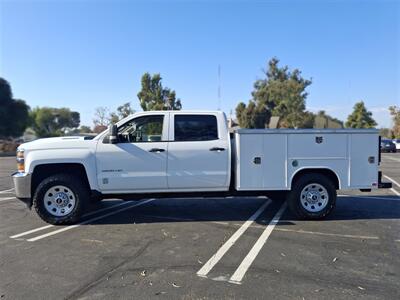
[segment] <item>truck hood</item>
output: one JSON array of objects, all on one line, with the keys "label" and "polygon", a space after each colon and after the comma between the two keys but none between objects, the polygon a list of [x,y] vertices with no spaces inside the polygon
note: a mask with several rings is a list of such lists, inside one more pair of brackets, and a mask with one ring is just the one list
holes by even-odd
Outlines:
[{"label": "truck hood", "polygon": [[67,137],[61,137],[45,138],[21,144],[17,149],[32,150],[56,149],[86,148],[90,148],[96,141],[79,136],[69,136]]}]

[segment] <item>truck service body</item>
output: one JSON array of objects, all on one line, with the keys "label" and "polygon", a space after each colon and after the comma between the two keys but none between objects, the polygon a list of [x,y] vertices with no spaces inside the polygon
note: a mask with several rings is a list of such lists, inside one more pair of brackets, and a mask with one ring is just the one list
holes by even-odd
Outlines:
[{"label": "truck service body", "polygon": [[298,217],[314,219],[324,217],[334,209],[337,189],[357,189],[368,191],[379,188],[390,188],[391,184],[382,182],[379,170],[380,153],[378,129],[239,129],[230,134],[225,114],[219,111],[152,111],[136,113],[124,119],[92,139],[81,137],[65,137],[41,139],[20,145],[17,150],[18,171],[12,175],[17,197],[36,209],[41,218],[52,224],[66,224],[76,222],[82,213],[84,205],[91,199],[100,200],[106,198],[136,199],[146,197],[162,197],[266,195],[283,195],[288,198],[289,206]]}]

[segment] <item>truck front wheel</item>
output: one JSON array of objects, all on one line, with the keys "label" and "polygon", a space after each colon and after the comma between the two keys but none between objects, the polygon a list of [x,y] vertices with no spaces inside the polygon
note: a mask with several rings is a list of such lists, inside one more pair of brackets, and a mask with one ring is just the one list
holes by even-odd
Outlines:
[{"label": "truck front wheel", "polygon": [[88,189],[76,178],[67,174],[56,174],[45,179],[39,184],[35,192],[33,200],[33,204],[36,211],[41,218],[48,223],[56,225],[72,224],[78,221],[83,210],[83,202],[89,198]]},{"label": "truck front wheel", "polygon": [[334,209],[336,202],[336,191],[335,186],[331,180],[322,174],[305,174],[294,183],[292,189],[288,195],[288,205],[292,212],[298,217],[302,219],[321,219],[326,217]]}]

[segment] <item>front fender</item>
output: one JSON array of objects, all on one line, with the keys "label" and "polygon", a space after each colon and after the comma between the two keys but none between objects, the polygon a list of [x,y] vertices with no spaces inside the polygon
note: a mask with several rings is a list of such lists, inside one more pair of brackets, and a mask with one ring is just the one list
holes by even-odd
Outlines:
[{"label": "front fender", "polygon": [[68,163],[75,163],[83,165],[87,175],[87,177],[91,190],[98,190],[98,186],[96,178],[96,161],[94,153],[91,149],[74,148],[70,149],[54,149],[36,150],[32,150],[28,152],[25,158],[25,172],[32,174],[36,166],[47,164]]}]

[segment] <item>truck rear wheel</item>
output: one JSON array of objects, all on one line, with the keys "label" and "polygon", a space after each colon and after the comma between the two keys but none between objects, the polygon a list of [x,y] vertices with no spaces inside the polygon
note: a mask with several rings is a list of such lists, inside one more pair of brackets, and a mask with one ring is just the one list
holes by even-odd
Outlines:
[{"label": "truck rear wheel", "polygon": [[34,194],[33,203],[35,209],[38,214],[45,222],[56,225],[72,224],[78,221],[83,210],[83,204],[89,197],[88,189],[76,178],[67,174],[56,174],[45,179],[39,184]]},{"label": "truck rear wheel", "polygon": [[336,204],[336,191],[334,183],[327,177],[321,174],[306,174],[294,182],[292,189],[288,195],[288,205],[292,212],[298,217],[302,219],[321,219],[326,217],[334,208]]}]

